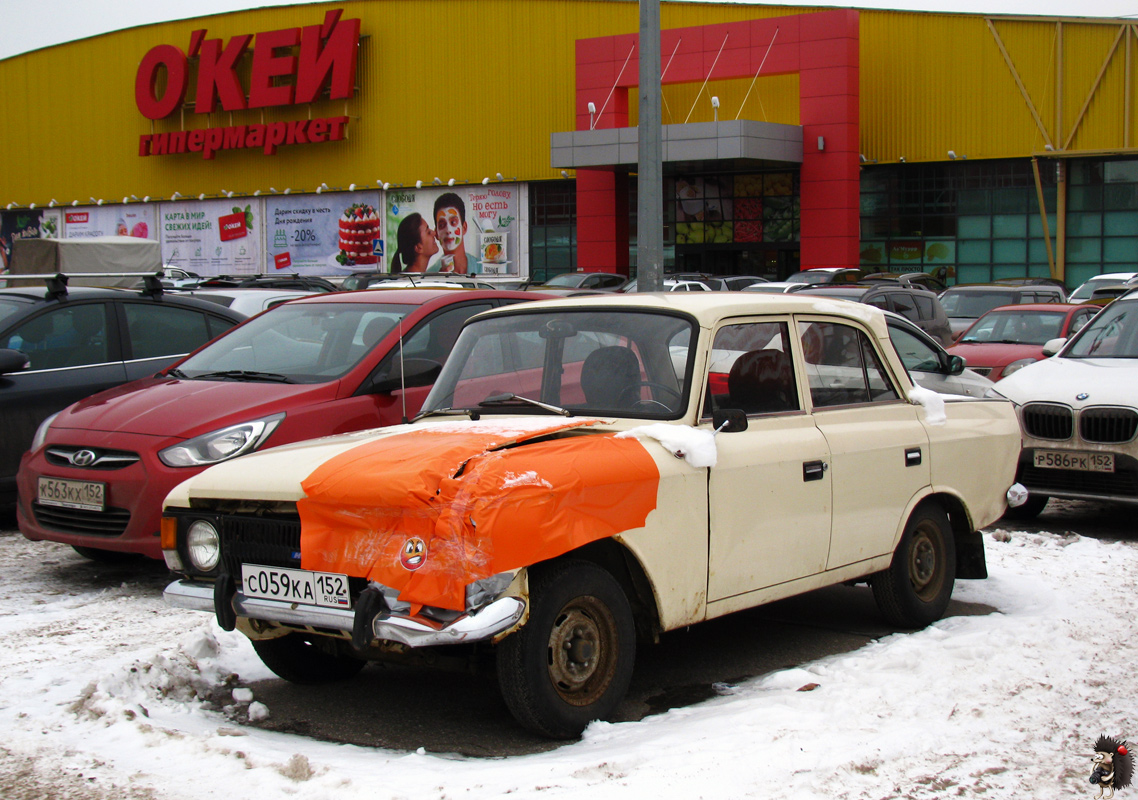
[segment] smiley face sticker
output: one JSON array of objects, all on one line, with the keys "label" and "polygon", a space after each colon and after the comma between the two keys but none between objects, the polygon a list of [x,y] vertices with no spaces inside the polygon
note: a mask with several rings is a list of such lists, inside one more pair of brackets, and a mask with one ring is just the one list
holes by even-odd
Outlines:
[{"label": "smiley face sticker", "polygon": [[403,567],[410,571],[414,571],[421,567],[425,561],[426,553],[426,544],[421,538],[413,537],[405,541],[400,555],[400,562]]}]

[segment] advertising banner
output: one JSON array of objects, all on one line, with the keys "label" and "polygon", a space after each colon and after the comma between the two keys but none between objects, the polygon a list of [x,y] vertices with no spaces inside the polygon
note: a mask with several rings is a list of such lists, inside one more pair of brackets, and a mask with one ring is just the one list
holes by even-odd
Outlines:
[{"label": "advertising banner", "polygon": [[519,274],[520,190],[516,184],[490,184],[471,186],[389,190],[386,195],[387,268],[393,272],[454,272],[462,274]]},{"label": "advertising banner", "polygon": [[157,239],[158,235],[156,227],[157,207],[149,204],[141,205],[85,206],[68,208],[63,211],[63,237],[68,239],[101,237],[118,235]]},{"label": "advertising banner", "polygon": [[12,250],[12,242],[17,239],[30,238],[41,238],[41,224],[44,214],[43,210],[20,209],[0,212],[0,271],[7,272]]},{"label": "advertising banner", "polygon": [[265,206],[261,198],[246,198],[168,202],[160,204],[159,213],[163,260],[165,264],[182,268],[200,275],[241,275],[258,274],[264,266],[263,248],[260,234]]},{"label": "advertising banner", "polygon": [[333,276],[380,269],[384,250],[379,191],[371,191],[265,197],[267,251],[265,256],[266,272],[285,270],[302,274]]}]

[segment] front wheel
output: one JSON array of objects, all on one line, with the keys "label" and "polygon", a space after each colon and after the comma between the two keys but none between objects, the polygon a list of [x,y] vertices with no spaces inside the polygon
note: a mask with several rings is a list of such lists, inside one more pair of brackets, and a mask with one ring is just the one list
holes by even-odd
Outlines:
[{"label": "front wheel", "polygon": [[352,655],[348,643],[342,640],[300,633],[293,633],[281,637],[252,641],[253,648],[264,664],[278,676],[292,683],[312,685],[335,682],[353,677],[368,663]]},{"label": "front wheel", "polygon": [[951,597],[956,573],[955,541],[947,515],[938,505],[930,504],[917,509],[909,520],[889,568],[871,576],[870,582],[876,602],[882,614],[891,624],[908,628],[922,628],[941,618]]},{"label": "front wheel", "polygon": [[608,717],[626,694],[631,678],[635,656],[635,628],[631,607],[620,585],[609,573],[590,562],[570,561],[530,570],[530,618],[524,626],[497,646],[497,673],[502,695],[509,709],[522,726],[536,734],[564,740],[578,736],[590,721]]}]

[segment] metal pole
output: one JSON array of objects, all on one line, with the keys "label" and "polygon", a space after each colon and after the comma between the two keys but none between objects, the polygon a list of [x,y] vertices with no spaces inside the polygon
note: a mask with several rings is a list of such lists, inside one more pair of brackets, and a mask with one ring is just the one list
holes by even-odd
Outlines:
[{"label": "metal pole", "polygon": [[660,0],[639,0],[640,31],[639,38],[638,202],[637,213],[637,291],[661,291],[663,287],[663,234],[661,94],[660,15]]}]

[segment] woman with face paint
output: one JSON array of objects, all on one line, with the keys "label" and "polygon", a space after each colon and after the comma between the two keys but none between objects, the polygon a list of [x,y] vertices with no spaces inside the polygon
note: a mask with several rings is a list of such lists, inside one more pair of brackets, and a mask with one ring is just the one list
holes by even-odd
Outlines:
[{"label": "woman with face paint", "polygon": [[397,249],[392,261],[392,272],[426,272],[428,263],[431,257],[438,252],[439,247],[435,234],[421,214],[416,212],[408,215],[400,222],[397,232]]}]

